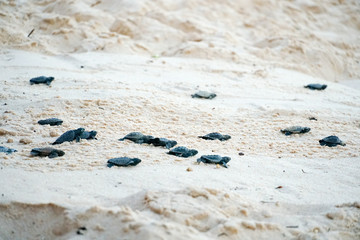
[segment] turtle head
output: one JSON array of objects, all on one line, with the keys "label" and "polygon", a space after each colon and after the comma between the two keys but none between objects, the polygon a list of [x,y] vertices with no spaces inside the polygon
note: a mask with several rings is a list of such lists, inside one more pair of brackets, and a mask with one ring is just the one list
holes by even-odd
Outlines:
[{"label": "turtle head", "polygon": [[140,163],[141,161],[141,159],[137,158],[133,158],[132,160],[132,164],[130,164],[134,166]]},{"label": "turtle head", "polygon": [[312,129],[308,127],[304,127],[301,131],[301,133],[306,133],[310,131]]},{"label": "turtle head", "polygon": [[223,135],[223,140],[227,140],[231,138],[231,136],[229,135]]},{"label": "turtle head", "polygon": [[177,141],[171,140],[169,140],[166,144],[166,148],[169,149],[175,146],[176,144],[177,146]]},{"label": "turtle head", "polygon": [[85,129],[83,128],[79,128],[75,130],[76,135],[79,135],[85,131]]},{"label": "turtle head", "polygon": [[61,150],[57,150],[57,152],[58,156],[62,156],[65,155],[65,152]]},{"label": "turtle head", "polygon": [[193,149],[189,150],[189,151],[192,157],[193,156],[195,155],[198,154],[198,151],[194,149]]},{"label": "turtle head", "polygon": [[222,157],[221,161],[227,163],[232,159],[229,157]]},{"label": "turtle head", "polygon": [[97,131],[91,131],[90,134],[90,138],[96,139],[95,138],[96,134],[97,136]]}]

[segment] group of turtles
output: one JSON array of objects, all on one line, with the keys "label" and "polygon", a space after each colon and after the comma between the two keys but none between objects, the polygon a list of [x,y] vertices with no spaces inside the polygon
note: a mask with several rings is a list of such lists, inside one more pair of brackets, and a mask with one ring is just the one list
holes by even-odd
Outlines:
[{"label": "group of turtles", "polygon": [[[145,135],[140,132],[131,132],[118,140],[121,141],[128,140],[138,144],[151,144],[155,146],[161,146],[170,150],[167,154],[174,155],[174,156],[186,158],[194,156],[199,152],[195,149],[190,149],[184,146],[180,146],[173,148],[178,143],[174,140],[170,140],[166,138],[162,138],[154,137],[150,135]],[[221,165],[226,168],[228,167],[227,164],[231,159],[230,157],[217,155],[203,155],[197,159],[197,163],[212,163]],[[117,166],[134,166],[141,162],[141,160],[137,158],[120,157],[122,158],[114,158],[108,160],[108,167]],[[203,136],[199,136],[199,138],[210,140],[217,140],[223,141],[227,140],[231,138],[231,136],[218,133],[214,132],[215,133],[210,133]]]},{"label": "group of turtles", "polygon": [[[194,156],[199,152],[196,150],[182,146],[174,147],[177,145],[177,141],[164,138],[154,137],[150,135],[145,135],[139,132],[132,132],[119,139],[119,141],[128,140],[138,144],[149,144],[158,147],[164,147],[169,150],[168,154],[180,157],[186,158]],[[56,145],[73,141],[79,142],[82,138],[87,140],[96,139],[97,131],[87,131],[83,128],[77,128],[79,129],[70,130],[65,132],[52,143],[52,145]],[[36,156],[53,158],[62,156],[66,153],[61,150],[50,147],[46,147],[42,148],[33,148],[30,153],[31,156]],[[227,169],[227,164],[231,159],[230,157],[217,155],[203,155],[197,159],[197,163],[212,163],[221,165]],[[120,157],[107,160],[107,167],[118,166],[135,166],[142,161],[138,158]],[[332,147],[339,145],[345,146],[346,144],[336,136],[329,136],[319,140],[320,145]],[[308,133],[311,129],[307,127],[297,126],[293,126],[281,130],[285,135],[298,134]],[[229,140],[231,136],[215,132],[197,137],[207,140],[217,140],[224,141]],[[49,77],[42,76],[30,79],[30,84],[45,84],[50,85],[54,78],[55,77]],[[44,125],[57,126],[62,124],[63,120],[56,118],[48,118],[50,119],[39,120],[37,124]],[[190,96],[194,98],[214,99],[217,94],[204,91],[200,91]],[[304,87],[313,90],[324,90],[328,85],[316,84],[310,84]],[[5,152],[6,154],[10,154],[18,150],[0,146],[0,152]],[[310,120],[316,120],[315,118]]]}]

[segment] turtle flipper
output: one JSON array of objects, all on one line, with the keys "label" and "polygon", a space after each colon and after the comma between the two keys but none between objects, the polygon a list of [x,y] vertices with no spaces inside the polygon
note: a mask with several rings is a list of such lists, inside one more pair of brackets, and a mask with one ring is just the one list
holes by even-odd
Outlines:
[{"label": "turtle flipper", "polygon": [[108,167],[110,168],[114,166],[114,164],[112,163],[108,163],[107,166]]},{"label": "turtle flipper", "polygon": [[288,131],[286,131],[285,134],[287,136],[291,135],[292,133]]},{"label": "turtle flipper", "polygon": [[226,163],[227,162],[224,162],[222,163],[223,167],[228,168],[228,167]]},{"label": "turtle flipper", "polygon": [[51,82],[49,79],[47,82],[46,80],[46,83],[49,87],[51,83]]},{"label": "turtle flipper", "polygon": [[81,137],[79,136],[76,137],[76,142],[80,142]]},{"label": "turtle flipper", "polygon": [[54,158],[59,157],[58,153],[54,151],[50,153],[48,157],[50,158]]}]

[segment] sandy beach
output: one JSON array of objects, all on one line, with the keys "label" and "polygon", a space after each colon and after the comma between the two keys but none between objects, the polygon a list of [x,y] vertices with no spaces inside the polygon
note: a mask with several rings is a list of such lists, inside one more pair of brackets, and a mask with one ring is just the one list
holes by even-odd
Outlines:
[{"label": "sandy beach", "polygon": [[[107,0],[21,1],[0,1],[0,146],[18,150],[9,155],[0,151],[0,239],[360,239],[360,2],[355,1],[275,1],[253,0],[233,1]],[[132,131],[178,141],[176,145],[195,149],[199,152],[196,156],[185,158],[169,155],[167,148],[118,140]],[[66,142],[59,145],[50,145],[64,132],[82,127],[87,131],[97,130],[97,139]],[[54,147],[65,152],[64,156],[54,158],[30,156],[32,148]],[[227,168],[214,164],[197,163],[198,157],[211,154],[231,157]],[[128,167],[107,167],[107,160],[116,157],[141,158],[141,164]],[[330,135],[337,135],[346,145],[333,147],[321,146],[318,141]],[[228,141],[205,140],[198,137],[215,131],[232,136]],[[311,127],[310,132],[285,136],[280,130],[292,126]],[[29,79],[39,76],[52,76],[56,79],[50,84],[30,84]],[[190,96],[200,90],[216,93],[215,99],[197,99]],[[39,125],[37,121],[54,117],[64,120],[60,126]],[[320,91],[303,88],[310,83],[327,84],[327,89]]]}]

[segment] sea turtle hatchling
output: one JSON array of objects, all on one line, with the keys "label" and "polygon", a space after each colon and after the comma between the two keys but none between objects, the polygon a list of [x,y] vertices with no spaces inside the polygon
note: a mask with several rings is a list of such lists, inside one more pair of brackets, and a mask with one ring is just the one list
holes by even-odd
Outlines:
[{"label": "sea turtle hatchling", "polygon": [[44,157],[49,156],[47,157],[52,158],[59,157],[65,155],[65,153],[64,151],[49,147],[44,147],[46,148],[36,148],[32,149],[30,153],[32,157],[33,156],[37,156]]},{"label": "sea turtle hatchling", "polygon": [[124,141],[126,139],[132,141],[132,142],[140,144],[147,143],[149,144],[150,143],[149,141],[155,137],[149,135],[145,135],[139,132],[131,132],[124,137],[119,139],[119,141]]},{"label": "sea turtle hatchling", "polygon": [[117,158],[108,159],[107,164],[108,162],[107,167],[111,168],[113,166],[125,166],[123,167],[131,166],[135,166],[141,162],[141,159],[137,158],[121,157]]},{"label": "sea turtle hatchling", "polygon": [[51,83],[55,78],[54,77],[50,77],[41,76],[34,78],[30,79],[30,83],[31,85],[36,84],[45,84],[50,85]]},{"label": "sea turtle hatchling", "polygon": [[0,146],[0,152],[3,152],[7,154],[8,156],[8,154],[12,154],[14,152],[18,152],[16,151],[18,150],[9,148],[2,146]]},{"label": "sea turtle hatchling", "polygon": [[192,95],[191,94],[192,98],[197,98],[212,99],[216,97],[217,95],[215,93],[211,93],[206,91],[200,91],[196,93]]},{"label": "sea turtle hatchling", "polygon": [[169,149],[175,146],[176,144],[177,146],[177,141],[166,139],[168,138],[154,138],[149,140],[149,144],[151,144],[155,146],[159,146],[166,147],[168,149]]},{"label": "sea turtle hatchling", "polygon": [[57,139],[56,140],[52,145],[61,144],[64,142],[68,141],[70,142],[76,140],[76,142],[79,142],[81,138],[81,134],[86,130],[83,128],[79,128],[75,130],[70,130],[64,133]]},{"label": "sea turtle hatchling", "polygon": [[185,147],[181,146],[174,148],[169,151],[168,154],[186,158],[196,155],[198,152],[197,150],[193,149],[189,149]]},{"label": "sea turtle hatchling", "polygon": [[85,131],[81,133],[80,136],[81,139],[86,139],[88,140],[93,139],[97,140],[96,135],[97,135],[97,131]]},{"label": "sea turtle hatchling", "polygon": [[312,90],[323,90],[327,88],[327,85],[323,84],[309,84],[305,86],[304,87],[304,88],[308,88]]},{"label": "sea turtle hatchling", "polygon": [[323,146],[325,145],[329,147],[333,147],[338,145],[345,146],[347,145],[336,136],[332,135],[333,136],[329,136],[324,138],[320,140],[319,141],[320,145]]},{"label": "sea turtle hatchling", "polygon": [[197,160],[197,161],[200,165],[200,162],[206,163],[221,164],[226,168],[228,168],[227,163],[232,159],[229,157],[222,157],[219,155],[203,155],[198,159]]},{"label": "sea turtle hatchling", "polygon": [[298,134],[306,133],[310,131],[311,129],[307,127],[297,126],[292,126],[281,130],[281,132],[285,134],[285,135]]},{"label": "sea turtle hatchling", "polygon": [[211,133],[210,133],[203,136],[197,136],[200,138],[207,140],[215,140],[217,139],[221,141],[225,141],[231,138],[231,136],[229,135],[223,135],[219,133],[215,132]]},{"label": "sea turtle hatchling", "polygon": [[49,119],[40,120],[39,119],[38,124],[43,125],[47,125],[47,124],[51,126],[61,125],[63,122],[63,120],[56,118],[47,118]]}]

